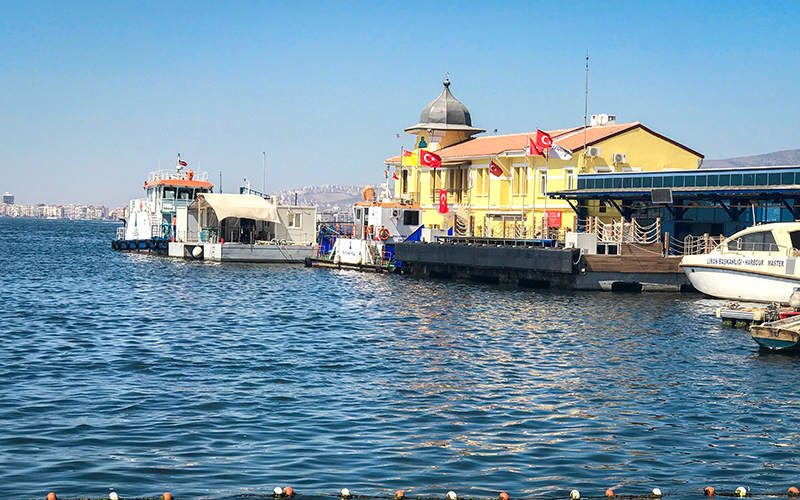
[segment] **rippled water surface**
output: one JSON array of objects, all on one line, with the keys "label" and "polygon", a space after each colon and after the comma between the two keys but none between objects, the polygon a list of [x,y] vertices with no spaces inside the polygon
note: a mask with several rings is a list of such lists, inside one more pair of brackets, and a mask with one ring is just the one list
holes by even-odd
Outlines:
[{"label": "rippled water surface", "polygon": [[467,496],[494,496],[504,490],[517,497],[562,498],[574,487],[590,497],[611,488],[621,494],[647,494],[656,485],[667,495],[696,496],[707,484],[728,492],[743,484],[754,493],[783,492],[800,479],[799,358],[760,352],[745,330],[722,327],[712,312],[723,303],[697,295],[540,292],[486,285],[288,266],[215,264],[118,253],[109,249],[116,225],[104,223],[0,219],[0,481],[5,499],[41,498],[53,490],[61,497],[106,496],[112,488],[125,497],[153,496],[169,490],[175,497],[220,499],[271,493],[273,487],[289,485],[309,497],[335,493],[345,486],[358,495],[386,495],[403,488],[408,494],[441,496],[450,489]]}]

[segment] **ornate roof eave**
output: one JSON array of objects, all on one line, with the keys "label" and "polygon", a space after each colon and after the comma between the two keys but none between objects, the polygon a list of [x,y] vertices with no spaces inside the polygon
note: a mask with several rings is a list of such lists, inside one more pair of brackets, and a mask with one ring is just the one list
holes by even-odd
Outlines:
[{"label": "ornate roof eave", "polygon": [[408,133],[412,133],[416,131],[434,130],[449,131],[459,131],[470,132],[473,134],[483,133],[485,130],[465,125],[452,124],[432,123],[419,123],[403,130]]}]

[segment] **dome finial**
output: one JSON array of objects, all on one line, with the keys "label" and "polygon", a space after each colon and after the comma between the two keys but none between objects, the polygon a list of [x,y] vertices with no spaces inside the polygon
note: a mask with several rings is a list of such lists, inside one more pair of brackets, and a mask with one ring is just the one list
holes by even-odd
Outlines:
[{"label": "dome finial", "polygon": [[444,83],[443,81],[443,85],[446,87],[449,87],[450,83],[449,76],[449,72],[446,72],[446,77]]}]

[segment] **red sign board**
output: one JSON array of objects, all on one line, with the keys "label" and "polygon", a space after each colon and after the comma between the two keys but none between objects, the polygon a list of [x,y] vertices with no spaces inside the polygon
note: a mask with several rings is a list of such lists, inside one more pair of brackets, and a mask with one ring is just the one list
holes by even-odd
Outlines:
[{"label": "red sign board", "polygon": [[548,219],[549,227],[553,227],[560,228],[562,224],[562,211],[547,211],[546,214]]}]

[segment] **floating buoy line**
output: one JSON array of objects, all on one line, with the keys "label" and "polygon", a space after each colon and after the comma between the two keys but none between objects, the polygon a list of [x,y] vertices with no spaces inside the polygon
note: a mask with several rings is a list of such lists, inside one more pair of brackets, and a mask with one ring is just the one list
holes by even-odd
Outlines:
[{"label": "floating buoy line", "polygon": [[[362,495],[354,494],[347,488],[343,488],[339,493],[324,493],[316,492],[296,493],[291,486],[285,487],[275,487],[271,493],[234,495],[235,498],[265,498],[286,499],[296,496],[332,497],[344,500],[360,499],[367,500],[517,500],[531,500],[525,497],[513,498],[505,491],[494,497],[458,496],[455,491],[449,491],[443,496],[415,496],[407,497],[403,490],[398,490],[392,495]],[[710,497],[795,498],[800,497],[800,490],[792,485],[786,492],[766,492],[758,493],[741,486],[732,492],[718,492],[711,485],[697,493]],[[537,500],[575,500],[600,498],[630,500],[659,499],[665,496],[659,488],[655,488],[648,494],[617,494],[611,489],[606,490],[603,495],[591,496],[584,496],[576,489],[571,490],[567,495],[550,497],[537,497]],[[47,493],[46,500],[173,500],[173,496],[169,492],[153,497],[120,497],[118,492],[113,491],[106,497],[83,497],[72,499],[60,498],[53,492]]]}]

